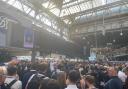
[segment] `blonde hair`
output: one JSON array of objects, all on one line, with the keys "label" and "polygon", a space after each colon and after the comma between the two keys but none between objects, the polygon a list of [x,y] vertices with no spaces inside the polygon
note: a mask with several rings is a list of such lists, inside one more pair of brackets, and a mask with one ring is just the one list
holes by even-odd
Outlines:
[{"label": "blonde hair", "polygon": [[85,78],[86,81],[91,84],[94,84],[95,80],[94,76],[89,75],[88,74]]},{"label": "blonde hair", "polygon": [[4,66],[0,66],[0,74],[2,75],[6,75],[7,73],[7,68]]},{"label": "blonde hair", "polygon": [[60,71],[57,75],[57,81],[60,86],[61,86],[66,84],[66,73],[64,71]]}]

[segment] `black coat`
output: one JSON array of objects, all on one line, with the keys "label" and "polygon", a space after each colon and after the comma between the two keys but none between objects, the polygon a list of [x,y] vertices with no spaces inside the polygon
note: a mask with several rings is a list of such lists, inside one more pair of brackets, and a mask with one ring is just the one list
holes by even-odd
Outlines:
[{"label": "black coat", "polygon": [[123,84],[121,80],[116,76],[112,77],[107,83],[106,82],[105,89],[123,89]]},{"label": "black coat", "polygon": [[27,83],[30,77],[38,71],[29,71],[23,76],[22,83],[22,89],[25,89]]}]

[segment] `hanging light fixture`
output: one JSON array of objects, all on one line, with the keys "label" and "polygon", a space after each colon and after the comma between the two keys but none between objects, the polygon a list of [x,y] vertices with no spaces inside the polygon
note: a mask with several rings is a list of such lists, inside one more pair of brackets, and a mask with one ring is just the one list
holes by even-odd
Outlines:
[{"label": "hanging light fixture", "polygon": [[123,36],[122,27],[122,23],[120,27],[121,29],[120,36]]},{"label": "hanging light fixture", "polygon": [[[119,22],[121,31],[120,34],[120,36],[123,36],[122,28],[122,24],[123,23]],[[118,16],[120,19],[121,9],[122,7],[120,7],[119,10],[119,16]]]},{"label": "hanging light fixture", "polygon": [[104,37],[106,33],[105,29],[105,26],[103,26],[102,34]]},{"label": "hanging light fixture", "polygon": [[123,33],[121,31],[120,36],[123,36]]},{"label": "hanging light fixture", "polygon": [[113,39],[113,43],[115,43],[116,42],[115,37],[113,32],[112,31]]},{"label": "hanging light fixture", "polygon": [[78,32],[78,29],[76,29],[75,32]]},{"label": "hanging light fixture", "polygon": [[103,25],[102,34],[104,37],[106,33],[105,28],[105,19],[104,15],[105,11],[103,13]]},{"label": "hanging light fixture", "polygon": [[84,40],[87,38],[83,37],[83,41]]},{"label": "hanging light fixture", "polygon": [[114,44],[116,41],[114,38],[113,40]]}]

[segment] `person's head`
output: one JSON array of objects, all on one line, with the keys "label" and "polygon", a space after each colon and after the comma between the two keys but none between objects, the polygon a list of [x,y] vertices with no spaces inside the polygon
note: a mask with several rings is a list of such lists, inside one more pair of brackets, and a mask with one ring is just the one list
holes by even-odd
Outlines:
[{"label": "person's head", "polygon": [[58,82],[56,80],[50,79],[48,82],[47,87],[48,85],[47,89],[60,89]]},{"label": "person's head", "polygon": [[68,75],[67,78],[66,82],[67,86],[69,84],[76,84],[76,83],[80,78],[80,73],[79,72],[75,70],[71,70]]},{"label": "person's head", "polygon": [[85,77],[85,81],[88,86],[90,85],[94,85],[95,80],[94,77],[95,76],[88,75]]},{"label": "person's head", "polygon": [[30,69],[33,70],[38,70],[38,64],[37,63],[33,63],[30,65]]},{"label": "person's head", "polygon": [[44,63],[40,64],[39,63],[38,67],[37,67],[40,72],[46,72],[48,68],[48,64]]},{"label": "person's head", "polygon": [[14,66],[8,66],[7,71],[7,75],[10,76],[15,76],[17,73],[17,68]]},{"label": "person's head", "polygon": [[9,67],[10,66],[13,66],[17,65],[20,61],[16,59],[18,57],[14,57],[10,59],[12,60],[8,62]]},{"label": "person's head", "polygon": [[50,80],[49,78],[47,79],[43,79],[40,84],[40,88],[38,89],[48,89],[48,86],[47,85]]},{"label": "person's head", "polygon": [[61,87],[65,85],[66,83],[66,73],[63,71],[59,71],[61,72],[57,73],[57,80],[59,84],[60,87],[61,85]]},{"label": "person's head", "polygon": [[0,84],[1,86],[4,82],[6,76],[4,75],[6,75],[5,70],[6,72],[5,68],[1,67],[0,68]]},{"label": "person's head", "polygon": [[109,67],[108,70],[108,75],[111,76],[117,76],[117,69],[113,67]]},{"label": "person's head", "polygon": [[123,70],[123,71],[128,77],[128,67],[125,67]]}]

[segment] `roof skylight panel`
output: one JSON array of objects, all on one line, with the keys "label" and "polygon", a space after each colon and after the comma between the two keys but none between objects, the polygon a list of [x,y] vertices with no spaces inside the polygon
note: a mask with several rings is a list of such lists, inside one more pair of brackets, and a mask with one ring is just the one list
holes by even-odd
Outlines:
[{"label": "roof skylight panel", "polygon": [[23,11],[21,4],[19,1],[16,1],[13,5],[14,7],[22,11]]},{"label": "roof skylight panel", "polygon": [[9,0],[7,3],[11,5],[13,5],[15,2],[15,0]]},{"label": "roof skylight panel", "polygon": [[1,1],[5,1],[7,0],[3,0]]}]

